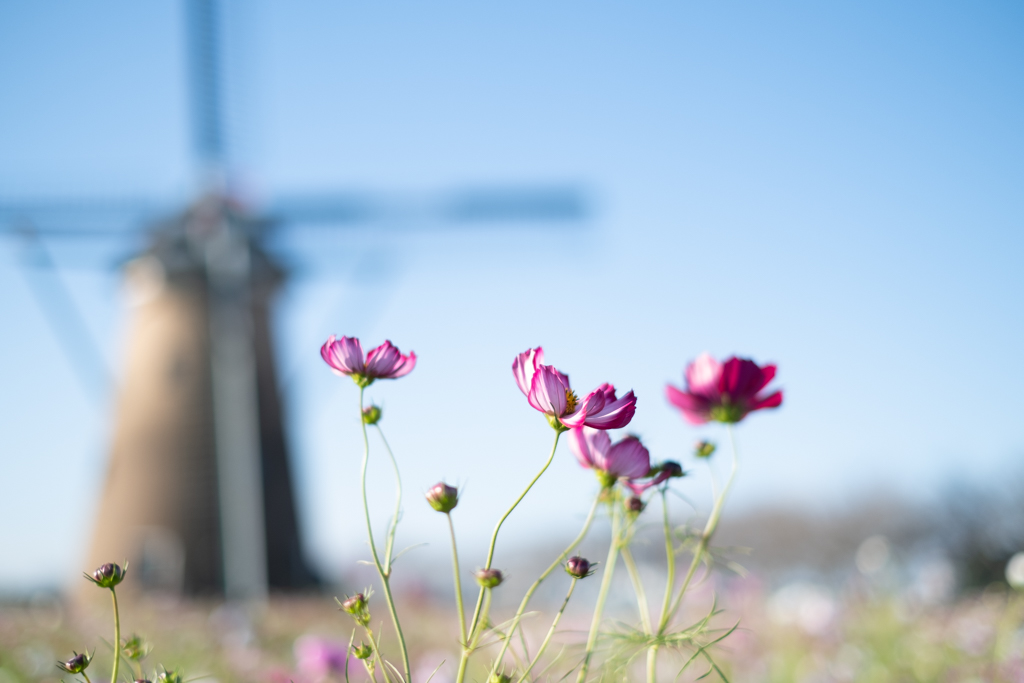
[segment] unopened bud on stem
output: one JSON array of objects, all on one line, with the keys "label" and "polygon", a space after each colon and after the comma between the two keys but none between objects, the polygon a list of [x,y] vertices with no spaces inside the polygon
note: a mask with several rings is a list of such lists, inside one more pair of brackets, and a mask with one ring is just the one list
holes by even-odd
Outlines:
[{"label": "unopened bud on stem", "polygon": [[439,482],[429,489],[425,496],[430,506],[437,511],[447,513],[456,507],[458,503],[458,489],[443,482]]},{"label": "unopened bud on stem", "polygon": [[565,571],[571,576],[576,579],[582,579],[588,577],[594,573],[593,565],[585,558],[578,556],[573,556],[566,562]]},{"label": "unopened bud on stem", "polygon": [[475,572],[475,577],[478,584],[485,588],[492,588],[496,587],[502,583],[504,579],[502,572],[499,569],[480,569]]},{"label": "unopened bud on stem", "polygon": [[380,407],[375,405],[370,405],[362,410],[362,420],[365,425],[374,425],[378,423],[382,415],[382,411]]},{"label": "unopened bud on stem", "polygon": [[357,623],[363,626],[370,624],[371,616],[368,607],[368,601],[366,597],[363,593],[358,593],[339,602],[341,610],[353,616]]},{"label": "unopened bud on stem", "polygon": [[170,671],[164,670],[157,674],[157,683],[185,683],[181,672],[174,670]]},{"label": "unopened bud on stem", "polygon": [[363,593],[358,593],[350,597],[349,597],[341,603],[342,609],[349,614],[356,614],[366,609],[367,605],[367,601]]},{"label": "unopened bud on stem", "polygon": [[107,563],[96,569],[91,575],[85,574],[86,578],[102,588],[112,588],[122,582],[126,575],[127,567],[127,562],[124,569],[119,565],[112,563]]},{"label": "unopened bud on stem", "polygon": [[78,674],[84,671],[89,665],[91,661],[91,657],[87,653],[79,654],[75,652],[73,657],[65,662],[58,662],[58,667],[64,671],[71,674]]},{"label": "unopened bud on stem", "polygon": [[669,460],[661,464],[660,467],[661,472],[665,474],[669,478],[679,478],[684,476],[685,474],[680,464],[674,461]]},{"label": "unopened bud on stem", "polygon": [[372,646],[363,643],[358,646],[353,647],[353,653],[357,659],[364,660],[368,659],[372,653]]},{"label": "unopened bud on stem", "polygon": [[695,443],[694,448],[694,456],[701,458],[708,458],[715,452],[717,447],[715,443],[705,440],[700,440]]},{"label": "unopened bud on stem", "polygon": [[131,661],[139,661],[146,657],[151,649],[149,644],[144,641],[137,635],[133,635],[125,640],[122,646],[122,654]]}]

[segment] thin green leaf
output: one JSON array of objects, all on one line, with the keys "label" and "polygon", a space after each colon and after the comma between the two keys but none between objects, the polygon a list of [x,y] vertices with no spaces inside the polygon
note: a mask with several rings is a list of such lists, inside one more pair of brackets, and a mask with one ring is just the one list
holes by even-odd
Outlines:
[{"label": "thin green leaf", "polygon": [[707,661],[710,665],[719,675],[725,683],[729,683],[728,679],[722,670],[718,666],[710,656],[707,652],[702,650],[702,654]]},{"label": "thin green leaf", "polygon": [[354,640],[356,630],[357,629],[353,628],[348,645],[346,652],[346,657],[344,671],[345,679],[346,683],[349,683],[349,665],[350,655],[352,651],[352,647]]},{"label": "thin green leaf", "polygon": [[417,548],[430,545],[427,543],[419,543],[407,547],[394,556],[392,560],[392,564],[400,558],[401,556],[410,551]]},{"label": "thin green leaf", "polygon": [[439,664],[428,677],[425,682],[426,683],[430,683],[430,681],[438,671],[444,664],[446,660],[442,660]]}]

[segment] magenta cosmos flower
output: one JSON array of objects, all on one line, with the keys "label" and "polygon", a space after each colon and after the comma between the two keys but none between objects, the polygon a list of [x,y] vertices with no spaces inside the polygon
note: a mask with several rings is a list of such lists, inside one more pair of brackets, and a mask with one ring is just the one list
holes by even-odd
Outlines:
[{"label": "magenta cosmos flower", "polygon": [[686,419],[693,424],[701,424],[711,421],[736,424],[752,411],[781,406],[783,393],[778,391],[765,395],[759,393],[776,375],[776,365],[758,366],[753,360],[731,357],[722,364],[705,352],[687,366],[685,373],[686,390],[682,391],[671,385],[666,388],[668,401],[680,409]]},{"label": "magenta cosmos flower", "polygon": [[676,461],[666,461],[658,465],[652,467],[648,474],[653,476],[646,481],[629,480],[624,482],[626,486],[632,490],[635,496],[639,497],[646,491],[651,488],[659,485],[671,478],[676,478],[686,476],[681,466]]},{"label": "magenta cosmos flower", "polygon": [[294,647],[294,654],[299,669],[309,680],[316,681],[322,680],[333,674],[341,674],[345,669],[346,662],[348,658],[347,645],[342,642],[310,635],[305,635],[296,640]]},{"label": "magenta cosmos flower", "polygon": [[366,353],[365,360],[359,339],[342,336],[339,340],[332,334],[321,348],[321,356],[336,374],[349,376],[361,387],[369,386],[375,379],[392,379],[404,376],[414,369],[417,358],[414,352],[404,355],[388,341]]},{"label": "magenta cosmos flower", "polygon": [[613,444],[606,431],[585,427],[574,427],[569,434],[569,448],[583,467],[593,469],[604,487],[610,487],[619,479],[630,481],[647,476],[651,469],[649,452],[636,436],[628,436]]},{"label": "magenta cosmos flower", "polygon": [[551,425],[557,429],[562,429],[585,426],[603,430],[620,428],[629,424],[635,412],[636,397],[632,391],[617,399],[614,385],[604,383],[581,400],[572,390],[567,376],[552,366],[543,364],[543,349],[538,347],[519,354],[513,364],[513,372],[517,383],[533,408],[546,414]]}]

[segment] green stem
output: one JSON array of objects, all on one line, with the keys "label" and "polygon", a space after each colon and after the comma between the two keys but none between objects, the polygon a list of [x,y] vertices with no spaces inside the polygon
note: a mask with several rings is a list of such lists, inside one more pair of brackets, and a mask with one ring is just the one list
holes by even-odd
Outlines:
[{"label": "green stem", "polygon": [[620,542],[619,536],[620,530],[620,507],[613,502],[611,539],[609,551],[598,597],[586,646],[583,662],[576,683],[585,683],[591,658],[597,641],[602,614],[611,584],[613,573],[619,550]]},{"label": "green stem", "polygon": [[[708,544],[708,540],[706,536],[702,535],[680,590],[674,601],[669,613],[669,621],[673,618],[681,605],[682,600],[702,559]],[[666,627],[668,622],[666,620]]]},{"label": "green stem", "polygon": [[85,671],[80,672],[85,679],[86,683],[91,683],[91,681]]},{"label": "green stem", "polygon": [[[369,452],[369,446],[366,425],[362,418],[364,387],[360,387],[359,398],[359,416],[364,444],[364,452],[361,471],[361,481],[362,499],[370,547],[375,566],[381,579],[386,600],[397,634],[403,661],[404,672],[406,681],[410,681],[410,668],[407,647],[398,617],[389,582],[389,573],[381,564],[374,540],[368,504],[367,489],[367,471]],[[387,677],[386,669],[382,674]]]},{"label": "green stem", "polygon": [[[523,649],[524,656],[528,661],[530,658],[529,651],[525,636],[523,629],[518,629],[518,633],[520,640],[520,644]],[[518,661],[518,657],[515,656],[515,653],[513,649],[513,655]]]},{"label": "green stem", "polygon": [[[380,653],[379,643],[379,639],[375,639],[373,632],[368,626],[364,626],[364,629],[369,639],[374,652],[374,656],[386,682],[390,682],[390,677],[386,666],[385,666]],[[372,665],[369,669],[374,681],[376,680]]]},{"label": "green stem", "polygon": [[375,671],[375,667],[372,661],[368,660],[363,660],[364,666],[370,676],[372,683],[377,683]]},{"label": "green stem", "polygon": [[112,597],[114,618],[114,662],[112,668],[111,683],[117,683],[121,654],[121,637],[120,622],[118,604],[115,587],[111,586],[110,589]]},{"label": "green stem", "polygon": [[[665,487],[661,491],[663,518],[663,525],[666,553],[667,573],[665,589],[658,630],[659,635],[663,633],[668,621],[675,578],[675,551],[668,509],[668,502]],[[647,660],[647,683],[656,683],[656,671],[657,653],[659,648],[658,644],[654,644],[648,649]]]},{"label": "green stem", "polygon": [[658,645],[653,645],[648,649],[647,658],[647,683],[656,683],[656,666]]},{"label": "green stem", "polygon": [[463,648],[456,679],[457,683],[464,681],[465,676],[470,654],[468,643]]},{"label": "green stem", "polygon": [[461,643],[463,647],[467,646],[467,637],[463,599],[461,585],[459,562],[456,541],[456,537],[450,512],[446,514],[450,530],[452,548],[452,555],[455,595],[458,613]]},{"label": "green stem", "polygon": [[622,557],[630,577],[637,600],[640,617],[646,635],[651,635],[652,629],[647,598],[640,578],[638,569],[628,544],[625,544],[621,550]]},{"label": "green stem", "polygon": [[578,579],[573,577],[567,594],[560,609],[557,613],[549,630],[541,644],[535,656],[518,680],[518,683],[523,683],[538,661],[546,649],[555,631],[561,617],[570,599]]},{"label": "green stem", "polygon": [[561,566],[572,551],[581,543],[588,533],[596,514],[601,498],[600,492],[595,498],[584,524],[579,534],[570,544],[534,582],[527,591],[514,617],[506,638],[491,670],[491,676],[497,671],[510,644],[510,639],[518,626],[532,596],[546,578],[556,569]]},{"label": "green stem", "polygon": [[354,628],[351,634],[346,651],[346,656],[344,670],[345,683],[350,683],[349,674],[349,664],[351,656],[356,629]]},{"label": "green stem", "polygon": [[[692,561],[682,586],[676,598],[670,611],[668,620],[663,620],[666,625],[677,613],[684,595],[705,553],[716,530],[721,515],[725,500],[733,484],[739,468],[738,461],[738,455],[732,425],[727,425],[728,432],[732,448],[732,464],[729,477],[719,496],[715,502],[711,513],[703,531]],[[659,631],[659,635],[663,635],[664,627]]]},{"label": "green stem", "polygon": [[489,618],[489,614],[492,602],[492,589],[485,589],[485,595],[484,604],[478,628],[473,636],[473,641],[471,645],[471,650],[475,650],[481,638]]},{"label": "green stem", "polygon": [[[544,465],[512,505],[499,520],[495,527],[491,538],[486,561],[484,569],[490,569],[493,558],[497,538],[502,525],[539,479],[546,471],[553,461],[562,430],[556,430],[556,434],[550,454]],[[475,641],[475,635],[480,618],[482,604],[484,599],[485,589],[481,587],[469,628],[469,638]],[[455,683],[463,683],[468,659],[472,653],[472,649],[464,648],[457,677]]]},{"label": "green stem", "polygon": [[375,426],[379,434],[391,461],[395,475],[396,485],[396,498],[394,515],[388,529],[385,553],[384,569],[386,573],[390,574],[395,535],[401,511],[402,489],[402,484],[399,470],[397,462],[378,422]]},{"label": "green stem", "polygon": [[666,552],[667,574],[666,583],[658,631],[659,635],[663,632],[668,620],[675,579],[676,564],[672,530],[670,522],[666,492],[663,488],[661,492],[663,513],[663,526]]},{"label": "green stem", "polygon": [[491,603],[491,589],[483,589],[485,594],[483,605],[482,612],[477,615],[480,616],[479,627],[470,632],[472,642],[464,646],[457,675],[457,681],[463,681],[465,677],[470,656],[476,648],[483,630],[483,626],[486,622],[488,617]]}]

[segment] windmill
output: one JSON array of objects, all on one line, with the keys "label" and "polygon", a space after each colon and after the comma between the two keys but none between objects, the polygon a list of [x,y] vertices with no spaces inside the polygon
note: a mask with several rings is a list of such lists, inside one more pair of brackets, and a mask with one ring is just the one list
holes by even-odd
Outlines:
[{"label": "windmill", "polygon": [[[202,178],[198,197],[188,206],[152,221],[153,206],[137,202],[0,204],[0,223],[23,235],[35,265],[52,266],[44,240],[88,232],[61,228],[62,221],[87,222],[101,232],[116,218],[145,224],[148,246],[124,268],[132,308],[123,384],[118,388],[113,443],[89,555],[91,564],[128,557],[143,586],[192,594],[221,594],[234,599],[260,598],[272,590],[305,587],[316,581],[302,554],[272,344],[270,303],[286,274],[264,244],[267,235],[292,223],[318,224],[325,228],[368,229],[394,214],[396,204],[376,197],[344,193],[279,199],[257,214],[230,195],[222,110],[218,0],[186,0],[193,140]],[[438,224],[502,221],[577,221],[587,213],[584,200],[573,188],[465,189],[424,205],[419,213],[402,211],[407,219],[427,218]],[[74,315],[71,299],[56,286],[35,288],[40,301],[54,316]]]}]

